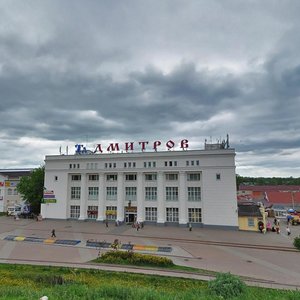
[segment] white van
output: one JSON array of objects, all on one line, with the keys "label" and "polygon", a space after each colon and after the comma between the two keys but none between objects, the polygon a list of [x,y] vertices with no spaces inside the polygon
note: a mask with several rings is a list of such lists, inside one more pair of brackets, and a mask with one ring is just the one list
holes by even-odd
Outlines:
[{"label": "white van", "polygon": [[7,209],[7,215],[10,216],[16,216],[21,214],[21,206],[17,205],[13,206],[8,206]]}]

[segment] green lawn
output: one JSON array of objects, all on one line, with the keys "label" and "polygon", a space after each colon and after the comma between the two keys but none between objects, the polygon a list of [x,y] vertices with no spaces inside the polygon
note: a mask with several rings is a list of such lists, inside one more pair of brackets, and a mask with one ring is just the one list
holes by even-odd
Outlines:
[{"label": "green lawn", "polygon": [[[142,275],[127,273],[109,272],[105,271],[55,267],[49,267],[20,265],[0,264],[0,299],[38,299],[44,295],[48,296],[49,300],[56,299],[89,299],[148,300],[175,300],[221,299],[212,294],[208,287],[207,282],[189,279]],[[246,300],[250,299],[275,300],[293,300],[300,299],[300,291],[287,291],[247,287],[245,292],[242,296],[233,299],[241,299]]]}]

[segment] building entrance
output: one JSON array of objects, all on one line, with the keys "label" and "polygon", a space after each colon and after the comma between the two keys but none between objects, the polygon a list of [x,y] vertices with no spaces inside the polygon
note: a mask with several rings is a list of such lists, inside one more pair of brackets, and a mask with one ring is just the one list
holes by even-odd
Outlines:
[{"label": "building entrance", "polygon": [[135,222],[136,222],[137,214],[137,207],[130,206],[126,206],[128,207],[125,207],[125,221],[127,224],[131,224]]},{"label": "building entrance", "polygon": [[125,221],[127,224],[131,224],[135,222],[136,220],[136,213],[126,213],[125,220]]}]

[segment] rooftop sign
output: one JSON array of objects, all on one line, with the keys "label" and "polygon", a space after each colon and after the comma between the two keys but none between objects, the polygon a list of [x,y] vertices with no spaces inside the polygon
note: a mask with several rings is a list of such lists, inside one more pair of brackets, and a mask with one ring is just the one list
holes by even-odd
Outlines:
[{"label": "rooftop sign", "polygon": [[[108,145],[104,146],[101,144],[96,145],[95,149],[91,150],[86,149],[85,145],[79,144],[75,144],[75,154],[90,154],[103,153],[104,151],[109,152],[113,152],[126,151],[124,152],[133,151],[141,151],[143,152],[148,150],[152,150],[157,151],[163,147],[167,150],[171,150],[176,147],[176,143],[172,140],[168,140],[165,144],[160,141],[155,141],[151,143],[148,141],[133,142],[117,143],[111,143]],[[182,139],[179,144],[179,148],[183,150],[188,150],[188,139]]]}]

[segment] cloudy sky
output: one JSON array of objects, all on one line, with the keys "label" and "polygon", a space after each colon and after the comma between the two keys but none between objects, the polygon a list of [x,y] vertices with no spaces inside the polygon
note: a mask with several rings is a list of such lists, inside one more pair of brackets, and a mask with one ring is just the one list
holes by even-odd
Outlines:
[{"label": "cloudy sky", "polygon": [[63,153],[68,145],[71,154],[76,143],[86,144],[91,149],[98,143],[136,141],[161,141],[189,139],[191,149],[203,149],[205,139],[213,142],[225,138],[228,132],[230,139],[230,146],[236,149],[237,173],[244,176],[263,176],[300,177],[300,1],[185,0],[67,0],[0,0],[0,168],[16,168],[37,167],[43,164],[45,155],[58,154],[61,145]]}]

